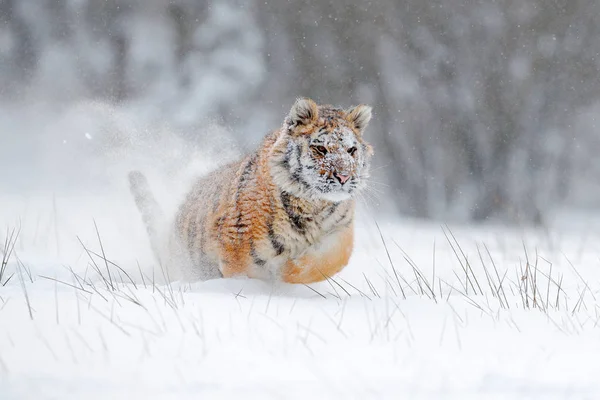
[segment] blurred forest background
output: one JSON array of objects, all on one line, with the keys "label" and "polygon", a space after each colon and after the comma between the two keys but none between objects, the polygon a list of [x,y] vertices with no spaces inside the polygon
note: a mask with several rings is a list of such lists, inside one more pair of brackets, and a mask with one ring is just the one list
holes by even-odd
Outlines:
[{"label": "blurred forest background", "polygon": [[[416,217],[467,221],[498,220],[521,223],[540,223],[558,207],[600,207],[600,127],[596,122],[600,109],[600,2],[593,0],[378,0],[358,2],[331,1],[227,0],[0,0],[0,107],[12,110],[42,103],[55,108],[91,100],[110,103],[151,123],[168,124],[173,131],[192,136],[202,120],[216,119],[229,128],[244,150],[254,148],[267,131],[277,128],[296,97],[309,96],[320,102],[344,106],[367,102],[374,107],[374,117],[367,136],[376,148],[374,179],[386,185],[377,185],[382,209]],[[5,140],[21,133],[1,130]]]}]

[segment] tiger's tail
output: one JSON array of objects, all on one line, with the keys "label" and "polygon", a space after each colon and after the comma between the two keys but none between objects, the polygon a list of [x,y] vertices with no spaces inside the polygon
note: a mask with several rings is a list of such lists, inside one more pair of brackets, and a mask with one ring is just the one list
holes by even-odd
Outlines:
[{"label": "tiger's tail", "polygon": [[159,263],[162,259],[161,255],[161,241],[165,239],[161,234],[165,226],[165,218],[162,210],[151,191],[150,187],[146,178],[140,171],[131,171],[128,175],[130,189],[137,207],[141,215],[148,234],[152,250]]}]

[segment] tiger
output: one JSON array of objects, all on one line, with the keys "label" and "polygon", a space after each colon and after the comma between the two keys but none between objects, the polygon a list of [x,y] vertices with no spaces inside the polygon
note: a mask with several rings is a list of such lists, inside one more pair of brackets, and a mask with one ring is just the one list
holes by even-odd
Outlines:
[{"label": "tiger", "polygon": [[348,265],[354,246],[355,197],[367,186],[373,147],[362,138],[372,116],[372,108],[364,104],[344,109],[325,104],[319,105],[311,98],[297,98],[280,128],[269,132],[255,151],[198,179],[186,195],[168,228],[167,250],[161,248],[161,228],[157,225],[161,211],[151,192],[147,179],[140,171],[131,171],[128,176],[130,190],[144,222],[155,254],[161,263],[175,265],[182,280],[195,281],[242,276],[264,280],[273,280],[294,284],[308,284],[322,281],[332,277]]}]

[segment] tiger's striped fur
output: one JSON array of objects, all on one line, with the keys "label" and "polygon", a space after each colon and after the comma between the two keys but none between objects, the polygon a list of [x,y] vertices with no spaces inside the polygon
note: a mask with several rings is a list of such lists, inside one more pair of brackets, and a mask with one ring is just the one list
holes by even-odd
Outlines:
[{"label": "tiger's striped fur", "polygon": [[[320,281],[337,273],[347,265],[353,246],[354,195],[365,186],[373,147],[364,141],[362,134],[371,117],[371,107],[361,105],[346,111],[326,105],[319,106],[311,99],[298,99],[281,127],[267,135],[258,149],[241,160],[219,169],[198,180],[187,196],[176,215],[171,233],[169,253],[164,259],[183,268],[185,278],[193,280],[242,275],[255,278],[280,280],[291,283],[308,283]],[[131,172],[130,177],[131,189],[142,214],[155,249],[161,246],[156,240],[158,228],[153,226],[151,205],[155,204],[144,177],[140,172]]]}]

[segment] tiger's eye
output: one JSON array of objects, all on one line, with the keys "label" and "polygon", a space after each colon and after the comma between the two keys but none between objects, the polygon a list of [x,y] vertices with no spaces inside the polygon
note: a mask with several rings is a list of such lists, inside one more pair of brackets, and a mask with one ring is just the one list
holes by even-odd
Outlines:
[{"label": "tiger's eye", "polygon": [[326,155],[328,153],[327,149],[323,146],[313,146],[313,149],[318,153],[321,155]]},{"label": "tiger's eye", "polygon": [[354,156],[355,152],[356,154],[357,149],[356,147],[352,147],[347,150],[347,152],[352,156]]}]

